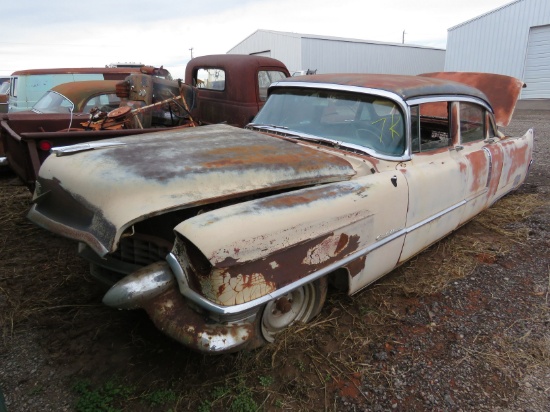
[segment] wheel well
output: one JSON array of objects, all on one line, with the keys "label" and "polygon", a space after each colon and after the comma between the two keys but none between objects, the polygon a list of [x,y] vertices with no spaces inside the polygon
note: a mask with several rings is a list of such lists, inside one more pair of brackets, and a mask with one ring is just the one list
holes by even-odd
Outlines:
[{"label": "wheel well", "polygon": [[338,290],[346,292],[350,291],[349,290],[349,273],[348,269],[342,267],[342,268],[337,269],[329,274],[328,275],[329,286],[330,285]]}]

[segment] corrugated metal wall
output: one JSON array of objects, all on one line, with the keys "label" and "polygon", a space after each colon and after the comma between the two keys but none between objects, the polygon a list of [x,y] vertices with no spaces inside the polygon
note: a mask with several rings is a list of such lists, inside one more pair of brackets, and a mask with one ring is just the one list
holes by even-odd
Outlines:
[{"label": "corrugated metal wall", "polygon": [[270,51],[270,57],[280,60],[285,64],[291,73],[301,69],[301,45],[300,36],[296,34],[290,33],[267,31],[263,30],[258,30],[229,51],[228,54],[255,54]]},{"label": "corrugated metal wall", "polygon": [[508,75],[523,79],[529,33],[531,27],[550,24],[550,0],[517,0],[489,13],[449,29],[448,33],[445,71],[470,71],[489,72]]},{"label": "corrugated metal wall", "polygon": [[550,25],[544,26],[532,27],[530,31],[526,59],[524,77],[524,81],[528,86],[522,90],[522,97],[526,99],[531,98],[550,98]]},{"label": "corrugated metal wall", "polygon": [[332,73],[336,72],[345,73],[357,72],[368,73],[415,74],[434,71],[442,71],[444,67],[445,55],[445,50],[396,44],[378,43],[356,40],[307,35],[303,34],[258,30],[229,51],[232,54],[255,54],[270,50],[270,56],[280,60],[285,63],[291,73],[299,70],[316,69],[318,73]]},{"label": "corrugated metal wall", "polygon": [[445,55],[445,50],[409,46],[354,42],[310,38],[304,37],[302,41],[302,65],[304,69],[317,69],[317,73],[370,73],[403,74],[415,75],[420,73],[436,71],[442,71],[444,67]]}]

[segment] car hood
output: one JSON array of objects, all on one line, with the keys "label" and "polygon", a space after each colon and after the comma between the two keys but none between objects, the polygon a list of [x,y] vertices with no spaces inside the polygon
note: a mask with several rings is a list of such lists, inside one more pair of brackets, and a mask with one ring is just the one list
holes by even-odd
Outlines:
[{"label": "car hood", "polygon": [[525,85],[522,81],[516,78],[509,76],[491,73],[463,72],[436,72],[420,74],[419,76],[436,78],[454,81],[468,85],[476,88],[486,95],[493,109],[497,125],[505,127],[509,124],[512,118],[516,104],[522,89]]},{"label": "car hood", "polygon": [[34,196],[34,205],[29,214],[30,219],[49,230],[87,243],[100,255],[114,251],[122,232],[133,223],[171,211],[220,201],[261,192],[286,189],[350,179],[356,173],[351,164],[341,157],[284,139],[225,125],[214,125],[195,128],[172,130],[116,139],[122,145],[111,145],[115,139],[93,142],[108,145],[101,148],[60,156],[50,155],[41,167]]}]

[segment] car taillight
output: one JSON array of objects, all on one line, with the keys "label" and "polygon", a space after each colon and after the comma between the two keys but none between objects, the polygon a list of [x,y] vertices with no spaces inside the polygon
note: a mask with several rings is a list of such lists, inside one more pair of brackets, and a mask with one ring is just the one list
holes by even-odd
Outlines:
[{"label": "car taillight", "polygon": [[38,145],[39,149],[43,151],[50,151],[50,150],[52,147],[53,146],[51,142],[46,140],[43,140],[38,143]]}]

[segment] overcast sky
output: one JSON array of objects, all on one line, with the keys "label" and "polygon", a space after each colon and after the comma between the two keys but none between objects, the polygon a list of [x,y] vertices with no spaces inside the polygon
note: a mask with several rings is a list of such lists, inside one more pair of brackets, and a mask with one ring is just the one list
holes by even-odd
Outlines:
[{"label": "overcast sky", "polygon": [[169,0],[101,0],[85,1],[63,0],[11,0],[3,2],[0,44],[0,75],[8,75],[17,70],[40,68],[69,67],[100,67],[117,62],[136,62],[168,68],[175,77],[183,78],[185,66],[191,56],[190,48],[195,56],[225,53],[259,29],[342,37],[387,42],[400,43],[405,30],[405,43],[446,48],[447,29],[511,2],[506,0],[424,0],[417,2],[406,0],[219,0],[201,1]]}]

